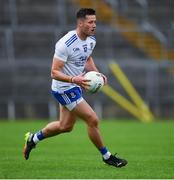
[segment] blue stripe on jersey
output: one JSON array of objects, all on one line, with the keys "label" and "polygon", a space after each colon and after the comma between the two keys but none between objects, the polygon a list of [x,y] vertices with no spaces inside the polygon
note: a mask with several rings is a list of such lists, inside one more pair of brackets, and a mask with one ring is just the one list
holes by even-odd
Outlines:
[{"label": "blue stripe on jersey", "polygon": [[76,34],[75,34],[69,38],[65,43],[66,44],[67,44],[73,39],[76,37]]},{"label": "blue stripe on jersey", "polygon": [[77,37],[73,39],[67,46],[68,47],[75,41],[77,40]]},{"label": "blue stripe on jersey", "polygon": [[90,38],[96,41],[96,40],[95,36],[90,36]]}]

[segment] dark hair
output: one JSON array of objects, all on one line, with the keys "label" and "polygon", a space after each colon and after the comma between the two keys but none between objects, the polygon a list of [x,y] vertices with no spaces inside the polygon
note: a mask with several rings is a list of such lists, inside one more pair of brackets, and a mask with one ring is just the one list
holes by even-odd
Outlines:
[{"label": "dark hair", "polygon": [[95,10],[91,8],[82,8],[80,9],[79,9],[76,15],[76,17],[77,19],[82,18],[86,18],[86,15],[95,15]]}]

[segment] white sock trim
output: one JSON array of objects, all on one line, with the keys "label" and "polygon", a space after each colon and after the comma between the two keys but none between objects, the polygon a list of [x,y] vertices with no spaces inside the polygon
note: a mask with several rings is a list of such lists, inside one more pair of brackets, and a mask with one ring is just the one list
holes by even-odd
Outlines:
[{"label": "white sock trim", "polygon": [[36,145],[39,141],[40,141],[37,136],[37,134],[34,134],[33,140]]},{"label": "white sock trim", "polygon": [[110,159],[108,158],[112,155],[111,154],[109,151],[103,155],[103,157],[105,160]]}]

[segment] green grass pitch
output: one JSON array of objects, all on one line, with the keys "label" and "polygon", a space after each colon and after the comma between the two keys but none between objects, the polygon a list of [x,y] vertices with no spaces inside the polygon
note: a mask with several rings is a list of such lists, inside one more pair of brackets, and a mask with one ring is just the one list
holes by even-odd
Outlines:
[{"label": "green grass pitch", "polygon": [[25,179],[40,178],[44,179],[51,178],[53,179],[58,178],[70,179],[74,178],[85,179],[85,178],[92,179],[133,179],[164,179],[174,178],[174,121],[162,121],[146,124],[136,121],[113,121],[108,120],[100,122],[100,128],[106,145],[112,153],[116,153],[128,160],[129,164],[125,167],[120,169],[108,166],[103,163],[99,152],[88,139],[85,122],[77,122],[72,132],[48,139],[40,143],[33,151],[28,161],[24,160],[22,152],[24,141],[24,133],[29,130],[33,132],[40,129],[46,125],[46,121],[35,122],[37,121],[0,122],[0,178],[21,178]]}]

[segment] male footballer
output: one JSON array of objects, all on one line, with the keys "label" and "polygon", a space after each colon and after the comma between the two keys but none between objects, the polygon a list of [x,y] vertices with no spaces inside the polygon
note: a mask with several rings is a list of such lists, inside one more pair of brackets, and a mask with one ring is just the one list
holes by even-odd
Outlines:
[{"label": "male footballer", "polygon": [[[88,134],[89,138],[100,152],[103,160],[106,164],[111,165],[115,167],[122,167],[126,165],[127,161],[112,155],[110,151],[106,147],[101,136],[99,128],[99,120],[95,112],[85,100],[82,96],[82,88],[87,89],[90,87],[88,86],[89,80],[84,79],[84,71],[98,71],[91,55],[93,51],[96,44],[96,40],[94,35],[96,28],[96,17],[95,10],[88,8],[83,8],[78,11],[76,15],[77,21],[77,26],[75,30],[70,31],[57,42],[55,47],[55,51],[52,63],[51,73],[52,83],[51,89],[54,97],[60,105],[59,109],[60,113],[59,120],[50,123],[45,127],[41,130],[33,134],[29,132],[24,136],[26,136],[26,140],[24,148],[24,156],[26,160],[28,159],[31,151],[38,143],[46,138],[58,135],[62,133],[68,132],[72,131],[74,125],[77,117],[81,118],[87,125]],[[105,83],[107,83],[107,78],[103,75]]]}]

